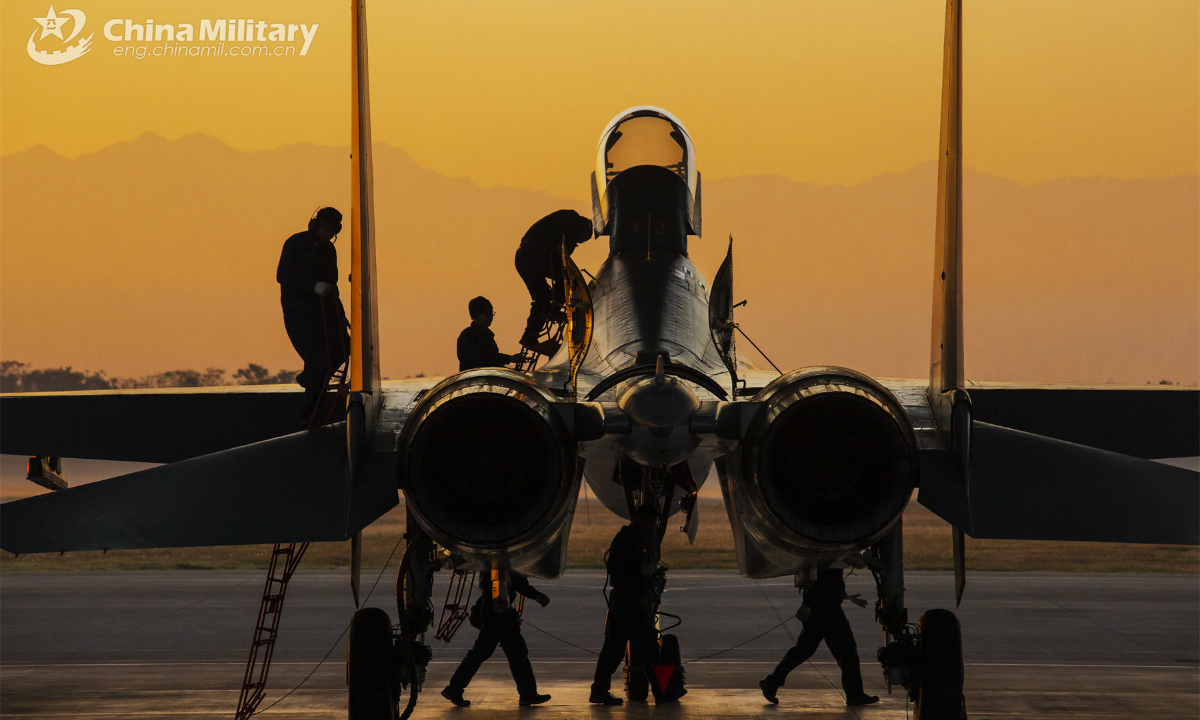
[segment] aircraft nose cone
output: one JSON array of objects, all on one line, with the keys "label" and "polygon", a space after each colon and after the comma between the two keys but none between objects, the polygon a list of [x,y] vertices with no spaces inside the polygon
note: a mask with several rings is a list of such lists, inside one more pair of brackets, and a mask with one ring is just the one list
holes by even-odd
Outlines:
[{"label": "aircraft nose cone", "polygon": [[637,462],[652,466],[671,466],[683,461],[699,441],[690,434],[690,417],[701,406],[694,393],[682,381],[670,376],[660,376],[641,380],[630,387],[619,399],[619,406],[631,420],[632,430],[623,443],[626,453]]}]

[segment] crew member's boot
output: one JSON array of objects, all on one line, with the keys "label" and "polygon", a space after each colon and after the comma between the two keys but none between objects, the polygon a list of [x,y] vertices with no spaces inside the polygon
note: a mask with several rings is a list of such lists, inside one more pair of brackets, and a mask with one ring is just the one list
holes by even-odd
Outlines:
[{"label": "crew member's boot", "polygon": [[781,684],[771,675],[769,675],[758,683],[765,699],[772,704],[778,704],[777,691]]},{"label": "crew member's boot", "polygon": [[441,691],[441,695],[458,707],[469,707],[472,703],[463,697],[463,690],[461,689],[448,686]]},{"label": "crew member's boot", "polygon": [[534,694],[521,696],[519,699],[519,706],[526,707],[536,705],[546,702],[551,699],[551,694],[544,694],[532,693]]},{"label": "crew member's boot", "polygon": [[623,700],[619,697],[615,696],[608,690],[598,690],[594,688],[590,692],[589,703],[611,706],[618,706],[623,704]]}]

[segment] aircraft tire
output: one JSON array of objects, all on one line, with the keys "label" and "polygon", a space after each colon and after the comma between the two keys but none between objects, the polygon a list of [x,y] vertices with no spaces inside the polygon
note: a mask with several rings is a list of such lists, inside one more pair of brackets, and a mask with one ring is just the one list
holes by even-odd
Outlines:
[{"label": "aircraft tire", "polygon": [[393,684],[392,630],[389,615],[381,608],[363,608],[356,612],[352,618],[349,636],[347,658],[348,718],[352,720],[394,720],[397,716],[397,702]]},{"label": "aircraft tire", "polygon": [[630,701],[645,702],[650,692],[649,680],[646,676],[641,662],[635,655],[631,647],[627,643],[626,660],[626,681],[625,688],[627,697]]},{"label": "aircraft tire", "polygon": [[953,612],[943,609],[931,609],[922,614],[918,622],[920,630],[921,648],[919,663],[920,684],[915,702],[914,720],[961,720],[966,717],[963,691],[964,681],[964,670],[960,624]]}]

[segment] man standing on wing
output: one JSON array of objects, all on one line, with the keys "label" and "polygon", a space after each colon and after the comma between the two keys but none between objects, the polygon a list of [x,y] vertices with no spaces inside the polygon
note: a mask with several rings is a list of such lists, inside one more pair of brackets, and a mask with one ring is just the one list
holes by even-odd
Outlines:
[{"label": "man standing on wing", "polygon": [[480,296],[471,300],[467,306],[472,320],[471,324],[461,332],[457,340],[457,352],[460,372],[481,367],[502,367],[514,362],[516,356],[500,353],[493,333],[490,329],[495,313],[492,305],[487,298]]},{"label": "man standing on wing", "polygon": [[289,338],[305,365],[296,380],[305,390],[305,421],[311,417],[334,371],[346,362],[349,346],[346,317],[338,292],[337,256],[334,241],[342,228],[342,214],[333,207],[321,207],[308,222],[308,230],[292,235],[284,244],[277,270],[277,281],[281,287],[281,302],[285,328]]}]

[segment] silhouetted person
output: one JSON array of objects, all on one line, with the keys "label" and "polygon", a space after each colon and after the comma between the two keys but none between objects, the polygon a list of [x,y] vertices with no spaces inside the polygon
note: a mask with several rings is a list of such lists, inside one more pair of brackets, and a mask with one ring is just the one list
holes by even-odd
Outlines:
[{"label": "silhouetted person", "polygon": [[480,296],[469,301],[468,308],[472,323],[461,332],[457,341],[457,353],[460,371],[483,367],[502,367],[514,361],[515,357],[500,353],[493,332],[489,329],[494,317],[493,305],[485,298]]},{"label": "silhouetted person", "polygon": [[778,703],[776,694],[790,672],[812,656],[823,639],[839,665],[847,706],[865,705],[877,702],[880,698],[864,693],[857,648],[850,625],[841,606],[842,600],[847,599],[861,607],[866,607],[868,602],[857,595],[847,596],[841,568],[825,568],[818,569],[815,582],[803,592],[802,604],[795,615],[803,622],[803,627],[794,647],[789,649],[774,671],[759,683],[765,698],[772,703]]},{"label": "silhouetted person", "polygon": [[549,598],[533,588],[525,577],[516,573],[510,573],[508,604],[504,609],[494,608],[491,593],[491,576],[485,572],[479,574],[481,594],[471,614],[479,613],[479,636],[454,673],[448,685],[441,694],[457,706],[468,707],[471,703],[462,696],[464,690],[480,667],[493,653],[498,645],[503,649],[519,693],[519,705],[526,706],[539,704],[552,699],[550,695],[537,693],[536,681],[528,656],[528,649],[520,629],[520,620],[513,604],[518,593],[537,602],[544,608],[550,602]]},{"label": "silhouetted person", "polygon": [[281,286],[281,301],[286,331],[294,347],[304,362],[304,368],[295,379],[305,390],[306,402],[305,419],[312,414],[333,372],[345,362],[349,348],[349,339],[344,311],[337,288],[338,275],[336,250],[333,241],[341,230],[342,213],[331,207],[322,207],[308,223],[308,230],[291,236],[284,244],[277,270],[277,280]]},{"label": "silhouetted person", "polygon": [[659,645],[653,615],[655,594],[652,583],[658,566],[657,531],[658,513],[652,502],[636,508],[630,524],[623,527],[614,538],[605,559],[612,590],[609,595],[603,645],[598,658],[589,700],[592,704],[619,705],[624,701],[610,693],[611,676],[622,662],[628,642],[644,671],[657,702],[670,702],[682,695],[664,696],[652,668],[659,658]]},{"label": "silhouetted person", "polygon": [[524,235],[515,256],[515,267],[530,292],[531,306],[526,327],[520,342],[521,346],[545,355],[552,355],[558,347],[538,343],[538,336],[550,318],[555,303],[562,304],[565,300],[563,285],[563,250],[569,257],[578,245],[592,238],[592,221],[571,210],[559,210],[535,222]]}]

